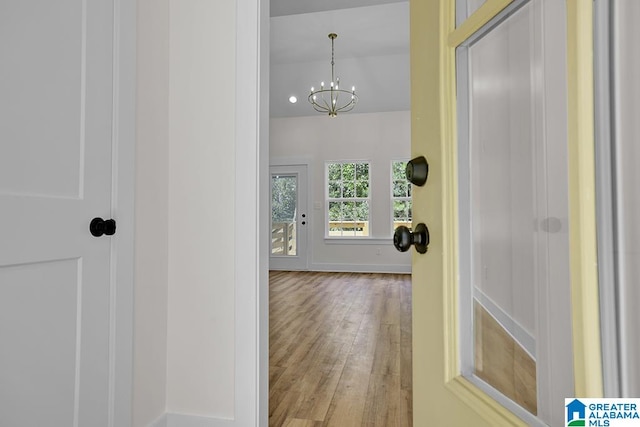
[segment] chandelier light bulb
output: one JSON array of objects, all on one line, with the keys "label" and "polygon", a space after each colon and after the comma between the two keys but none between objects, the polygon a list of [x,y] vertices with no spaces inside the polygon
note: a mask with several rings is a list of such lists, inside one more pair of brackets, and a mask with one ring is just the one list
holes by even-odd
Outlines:
[{"label": "chandelier light bulb", "polygon": [[[331,41],[331,78],[328,89],[325,89],[324,80],[320,84],[320,89],[318,90],[311,86],[311,92],[308,97],[308,100],[316,111],[326,113],[331,117],[336,117],[338,112],[347,112],[352,110],[358,102],[358,97],[355,93],[355,85],[350,91],[339,88],[339,79],[335,74],[334,40],[338,37],[336,33],[330,33],[328,36]],[[340,97],[340,93],[344,93],[343,97]]]}]

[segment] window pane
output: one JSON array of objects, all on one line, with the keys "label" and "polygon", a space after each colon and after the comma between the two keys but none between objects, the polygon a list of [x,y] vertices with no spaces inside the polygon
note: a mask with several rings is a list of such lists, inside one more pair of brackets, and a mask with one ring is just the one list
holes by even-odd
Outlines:
[{"label": "window pane", "polygon": [[329,202],[329,220],[332,221],[337,221],[341,219],[341,202]]},{"label": "window pane", "polygon": [[356,219],[360,221],[367,221],[369,217],[369,203],[367,202],[356,202],[356,208],[355,206],[356,214]]},{"label": "window pane", "polygon": [[404,202],[400,201],[395,201],[394,204],[394,219],[400,219],[404,218],[405,214],[405,207]]},{"label": "window pane", "polygon": [[365,163],[359,163],[357,164],[356,165],[356,178],[359,180],[363,180],[368,181],[369,179],[369,164]]},{"label": "window pane", "polygon": [[297,252],[297,246],[296,231],[297,227],[296,218],[297,188],[297,176],[284,176],[272,175],[272,188],[271,186],[272,199],[271,203],[272,209],[271,242],[271,247],[272,254],[282,256],[295,256]]},{"label": "window pane", "polygon": [[346,163],[342,164],[342,179],[345,181],[349,181],[349,180],[353,181],[355,178],[355,164],[351,163]]},{"label": "window pane", "polygon": [[330,182],[329,185],[329,198],[340,198],[341,196],[341,187],[340,182]]},{"label": "window pane", "polygon": [[406,170],[406,163],[404,162],[393,162],[392,167],[392,176],[394,180],[402,180],[406,179],[405,168]]},{"label": "window pane", "polygon": [[393,196],[396,197],[407,197],[408,195],[408,186],[407,182],[399,181],[394,181],[393,184]]},{"label": "window pane", "polygon": [[352,221],[355,219],[354,207],[355,203],[353,202],[342,202],[342,218],[343,220]]},{"label": "window pane", "polygon": [[292,221],[295,216],[297,191],[296,190],[297,178],[294,176],[274,176],[272,179],[272,217],[274,221]]},{"label": "window pane", "polygon": [[393,228],[403,225],[411,228],[411,191],[412,186],[406,178],[406,162],[400,161],[392,161],[391,191]]},{"label": "window pane", "polygon": [[356,188],[356,192],[355,196],[359,198],[367,198],[369,195],[369,182],[367,181],[357,181],[355,184]]},{"label": "window pane", "polygon": [[355,189],[354,191],[355,183],[353,182],[346,182],[343,184],[342,191],[343,191],[342,196],[344,198],[353,198],[355,195]]},{"label": "window pane", "polygon": [[341,164],[337,163],[333,163],[328,165],[328,177],[329,181],[336,181],[341,179]]}]

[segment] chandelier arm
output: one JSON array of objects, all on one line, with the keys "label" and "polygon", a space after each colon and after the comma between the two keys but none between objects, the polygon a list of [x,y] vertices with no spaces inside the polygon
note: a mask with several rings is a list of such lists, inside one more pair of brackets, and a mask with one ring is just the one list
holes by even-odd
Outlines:
[{"label": "chandelier arm", "polygon": [[322,113],[326,113],[327,112],[326,109],[323,108],[325,107],[317,106],[317,104],[313,104],[313,109],[314,107],[315,111]]},{"label": "chandelier arm", "polygon": [[322,100],[327,111],[330,111],[331,109],[330,103],[327,103],[327,101],[324,96],[324,93],[321,97]]},{"label": "chandelier arm", "polygon": [[[311,100],[313,95],[310,95],[310,97],[312,105],[316,111],[324,113],[332,111],[328,104],[324,96],[324,94],[320,94],[320,96],[324,105],[318,104],[315,100]],[[320,91],[323,92],[327,92],[325,91]],[[321,92],[316,92],[319,93]]]}]

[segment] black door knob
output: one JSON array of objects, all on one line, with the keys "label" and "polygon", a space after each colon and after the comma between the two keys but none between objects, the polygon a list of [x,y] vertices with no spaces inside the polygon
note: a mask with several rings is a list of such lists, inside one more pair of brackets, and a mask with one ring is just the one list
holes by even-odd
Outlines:
[{"label": "black door knob", "polygon": [[426,182],[428,177],[429,170],[429,166],[427,161],[424,156],[420,156],[409,161],[406,166],[405,170],[405,174],[408,181],[415,185],[419,186],[423,186]]},{"label": "black door knob", "polygon": [[93,236],[98,237],[105,235],[112,236],[116,231],[116,223],[114,219],[103,220],[102,218],[96,217],[91,222],[89,227],[90,231]]},{"label": "black door knob", "polygon": [[427,248],[429,244],[430,238],[428,229],[426,225],[421,223],[416,226],[414,233],[409,228],[402,226],[397,227],[394,234],[394,245],[398,251],[405,252],[410,249],[411,245],[415,245],[417,252],[422,254],[427,252]]}]

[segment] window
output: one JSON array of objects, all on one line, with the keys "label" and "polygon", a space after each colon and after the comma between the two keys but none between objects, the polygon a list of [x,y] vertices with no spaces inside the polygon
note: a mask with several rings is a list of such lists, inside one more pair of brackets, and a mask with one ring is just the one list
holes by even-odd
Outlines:
[{"label": "window", "polygon": [[412,203],[411,196],[412,184],[406,179],[405,170],[407,161],[392,161],[391,186],[392,217],[393,225],[393,230],[399,226],[412,227]]},{"label": "window", "polygon": [[327,196],[328,220],[326,230],[326,237],[362,237],[369,236],[370,177],[370,164],[366,162],[332,162],[327,164],[326,171],[327,183],[326,192]]}]

